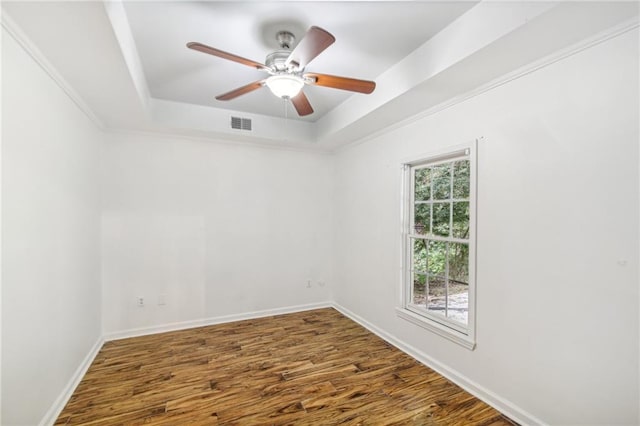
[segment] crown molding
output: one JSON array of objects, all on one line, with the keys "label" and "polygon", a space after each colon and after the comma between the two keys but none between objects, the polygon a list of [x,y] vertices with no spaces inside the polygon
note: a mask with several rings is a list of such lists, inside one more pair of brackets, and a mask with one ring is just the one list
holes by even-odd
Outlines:
[{"label": "crown molding", "polygon": [[436,105],[385,128],[335,148],[331,152],[337,153],[367,142],[430,116],[473,98],[491,90],[518,79],[588,49],[640,27],[640,22],[637,16],[585,39],[577,43],[532,62],[514,71],[507,73],[472,90],[454,97],[446,101]]},{"label": "crown molding", "polygon": [[58,72],[45,56],[26,35],[5,10],[2,10],[0,21],[1,25],[7,32],[37,64],[62,90],[90,120],[101,130],[105,130],[105,125],[96,115],[82,98],[72,87]]}]

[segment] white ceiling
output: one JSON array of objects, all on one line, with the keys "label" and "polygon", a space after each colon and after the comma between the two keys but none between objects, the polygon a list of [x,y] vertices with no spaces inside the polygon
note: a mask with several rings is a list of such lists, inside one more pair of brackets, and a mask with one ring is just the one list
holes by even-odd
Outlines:
[{"label": "white ceiling", "polygon": [[[218,101],[213,97],[265,77],[265,72],[184,48],[187,42],[196,41],[263,63],[267,54],[279,48],[275,35],[282,30],[291,31],[299,42],[311,25],[323,27],[336,37],[336,42],[320,55],[306,69],[310,71],[373,80],[380,74],[406,56],[471,7],[475,2],[452,2],[448,3],[424,2],[258,2],[241,4],[237,2],[125,2],[125,9],[151,95],[155,98],[280,117],[284,116],[283,101],[273,95],[265,88],[229,101]],[[311,86],[304,89],[315,111],[305,120],[316,121],[352,94],[344,91]],[[291,108],[292,118],[299,119]]]},{"label": "white ceiling", "polygon": [[[638,2],[567,2],[511,1],[507,2],[409,1],[281,1],[277,2],[237,1],[231,2],[149,1],[124,1],[22,2],[2,1],[2,24],[11,36],[16,37],[85,110],[107,129],[155,132],[329,150],[371,134],[411,116],[461,96],[504,75],[613,28],[638,25]],[[185,48],[186,42],[197,41],[262,63],[268,53],[277,48],[275,33],[280,30],[292,31],[299,40],[311,24],[322,27],[336,36],[336,42],[312,61],[306,70],[377,81],[377,89],[368,96],[329,88],[305,86],[305,91],[316,112],[302,120],[289,105],[286,120],[284,103],[265,88],[227,102],[215,100],[215,96],[264,77],[261,71]],[[229,128],[230,115],[246,116],[254,121],[253,132],[243,132]]]}]

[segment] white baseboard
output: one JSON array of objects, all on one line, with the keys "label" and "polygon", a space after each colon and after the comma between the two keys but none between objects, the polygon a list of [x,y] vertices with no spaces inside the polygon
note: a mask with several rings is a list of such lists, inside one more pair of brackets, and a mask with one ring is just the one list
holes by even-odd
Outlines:
[{"label": "white baseboard", "polygon": [[384,340],[423,364],[432,369],[462,388],[474,396],[495,408],[508,417],[522,425],[536,425],[545,426],[544,422],[519,407],[510,401],[498,395],[475,382],[459,372],[434,359],[428,355],[412,346],[400,340],[344,307],[334,302],[332,306],[341,313],[364,327]]},{"label": "white baseboard", "polygon": [[228,315],[203,319],[173,323],[156,326],[132,329],[117,332],[105,333],[103,337],[105,341],[117,340],[127,338],[155,334],[192,328],[258,318],[323,308],[333,307],[332,302],[323,302],[264,310],[245,313]]},{"label": "white baseboard", "polygon": [[39,424],[41,426],[46,426],[53,425],[69,400],[78,385],[84,376],[104,343],[104,339],[100,337],[93,346],[85,357],[80,365],[74,373],[69,381],[59,396],[49,409]]}]

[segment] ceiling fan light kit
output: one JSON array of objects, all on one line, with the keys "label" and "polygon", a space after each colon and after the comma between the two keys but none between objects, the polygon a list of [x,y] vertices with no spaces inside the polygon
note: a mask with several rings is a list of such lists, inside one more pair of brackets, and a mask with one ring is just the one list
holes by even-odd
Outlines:
[{"label": "ceiling fan light kit", "polygon": [[267,78],[265,83],[274,95],[281,98],[287,98],[289,99],[295,97],[300,91],[304,85],[304,80],[299,76],[291,74],[276,74],[278,75],[273,75]]},{"label": "ceiling fan light kit", "polygon": [[278,32],[275,37],[282,48],[266,56],[266,65],[196,42],[187,43],[188,48],[242,64],[254,68],[265,71],[271,74],[268,78],[251,83],[216,97],[217,100],[226,101],[258,89],[266,85],[275,96],[286,99],[290,99],[299,115],[304,116],[313,113],[313,109],[302,89],[306,84],[333,88],[367,94],[372,93],[375,88],[375,82],[344,77],[315,73],[304,74],[305,67],[316,57],[328,47],[335,42],[335,37],[322,28],[312,26],[292,51],[291,47],[295,41],[295,37],[292,33],[285,31]]}]

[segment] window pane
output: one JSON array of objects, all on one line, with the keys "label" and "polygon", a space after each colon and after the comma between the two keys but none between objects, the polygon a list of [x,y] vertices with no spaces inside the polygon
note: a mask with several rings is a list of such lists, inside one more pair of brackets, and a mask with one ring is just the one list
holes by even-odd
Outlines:
[{"label": "window pane", "polygon": [[413,304],[425,306],[426,304],[426,297],[425,293],[426,283],[426,274],[413,273],[413,280],[412,297],[411,299]]},{"label": "window pane", "polygon": [[429,274],[443,276],[445,276],[446,266],[446,249],[448,243],[444,242],[436,241],[428,241],[428,247],[427,266]]},{"label": "window pane", "polygon": [[453,198],[458,199],[465,199],[469,198],[470,167],[469,160],[465,160],[461,161],[454,162]]},{"label": "window pane", "polygon": [[451,319],[464,324],[468,324],[468,306],[469,280],[468,276],[469,260],[469,249],[468,244],[450,243],[448,260],[449,266],[449,295],[447,316]]},{"label": "window pane", "polygon": [[427,241],[420,239],[413,239],[413,262],[412,269],[415,271],[426,272],[427,268]]},{"label": "window pane", "polygon": [[450,280],[459,282],[464,284],[468,284],[469,258],[469,248],[468,244],[454,243],[449,243],[449,254],[448,258],[449,268],[449,276]]},{"label": "window pane", "polygon": [[450,192],[451,178],[450,174],[451,168],[451,163],[435,166],[432,168],[431,177],[433,181],[433,198],[439,200],[447,199],[450,198]]},{"label": "window pane", "polygon": [[415,171],[415,200],[420,201],[430,200],[431,188],[431,180],[430,178],[431,172],[429,168],[424,168]]},{"label": "window pane", "polygon": [[428,295],[427,308],[430,312],[444,316],[446,313],[446,294],[445,277],[429,275],[428,278],[429,282],[428,289]]},{"label": "window pane", "polygon": [[[468,286],[457,288],[454,284],[455,293],[450,293],[447,313],[447,317],[452,320],[467,325],[468,323]],[[451,288],[450,286],[450,291],[454,291]]]},{"label": "window pane", "polygon": [[452,236],[457,238],[469,239],[469,202],[453,202],[453,223]]},{"label": "window pane", "polygon": [[414,224],[415,232],[419,234],[430,234],[430,212],[431,204],[416,204],[414,212]]},{"label": "window pane", "polygon": [[450,202],[444,203],[433,203],[433,234],[440,236],[447,237],[450,235]]}]

